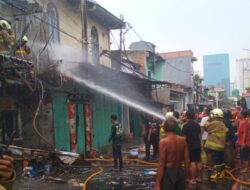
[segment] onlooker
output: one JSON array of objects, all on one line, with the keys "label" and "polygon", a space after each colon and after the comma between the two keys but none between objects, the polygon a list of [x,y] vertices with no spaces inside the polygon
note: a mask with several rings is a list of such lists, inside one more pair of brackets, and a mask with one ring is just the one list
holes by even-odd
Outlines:
[{"label": "onlooker", "polygon": [[150,150],[151,144],[153,147],[153,160],[156,160],[159,152],[159,148],[160,130],[160,124],[158,120],[158,118],[153,116],[148,121],[146,127],[146,134],[144,138],[145,143],[146,155],[145,160],[149,160],[150,158]]},{"label": "onlooker", "polygon": [[195,120],[195,114],[193,111],[189,110],[186,113],[186,117],[187,121],[186,124],[184,124],[182,132],[182,134],[185,138],[189,149],[189,155],[190,163],[191,179],[190,183],[192,184],[196,184],[197,182],[201,182],[200,176],[201,166],[201,130],[200,126]]},{"label": "onlooker", "polygon": [[244,134],[247,128],[248,128],[248,123],[247,112],[248,111],[244,110],[240,112],[239,116],[240,120],[237,132],[238,138],[236,143],[237,147],[238,149],[239,147],[240,157],[240,163],[242,167],[243,165],[243,163],[245,159],[244,160],[244,156],[245,156],[243,151],[244,139]]},{"label": "onlooker", "polygon": [[[164,123],[164,129],[167,135],[160,141],[159,162],[156,181],[155,190],[164,190],[168,189],[173,190],[185,190],[185,172],[186,170],[186,178],[188,178],[189,160],[188,147],[184,138],[179,136],[175,134],[178,124],[175,118],[171,116],[168,116]],[[183,161],[185,165],[185,171],[184,172],[182,165]]]},{"label": "onlooker", "polygon": [[204,130],[205,126],[209,119],[210,109],[206,107],[205,107],[203,111],[203,116],[200,123],[201,128],[202,140],[202,144],[204,147],[205,143],[205,142],[207,138],[207,132]]},{"label": "onlooker", "polygon": [[9,156],[5,155],[0,159],[0,189],[3,190],[11,190],[12,188],[12,184],[15,179],[16,176],[15,171],[13,165],[13,158]]},{"label": "onlooker", "polygon": [[180,112],[175,111],[174,113],[173,111],[173,116],[177,119],[178,125],[176,132],[177,133],[175,134],[180,136],[181,135],[182,127],[179,121],[180,114],[178,113]]},{"label": "onlooker", "polygon": [[224,166],[225,168],[224,161],[224,150],[226,141],[226,137],[227,129],[224,123],[223,122],[223,112],[221,109],[215,108],[217,109],[212,110],[210,114],[211,118],[211,122],[210,122],[205,126],[205,130],[208,132],[208,136],[206,141],[205,146],[207,153],[211,156],[213,163],[211,163],[211,166],[214,166],[214,174],[210,176],[211,179],[215,179],[224,177]]},{"label": "onlooker", "polygon": [[231,119],[232,119],[232,115],[230,110],[224,110],[224,123],[228,130],[226,136],[225,154],[225,161],[226,165],[232,168],[233,168],[235,164],[234,163],[235,159],[233,158],[235,157],[234,155],[235,153],[234,144],[233,140],[236,132],[236,128],[234,127],[233,126]]},{"label": "onlooker", "polygon": [[[175,112],[177,111],[173,112],[167,112],[165,116],[166,119],[168,116],[173,116],[177,119],[178,125],[177,129],[176,130],[176,135],[182,136],[181,135],[182,128],[179,120],[180,116],[179,112]],[[165,133],[163,127],[162,127],[160,131],[161,134],[160,135],[162,139],[164,137],[163,133]]]},{"label": "onlooker", "polygon": [[114,167],[116,170],[118,166],[117,162],[117,158],[119,158],[120,170],[121,172],[123,168],[122,150],[122,128],[121,124],[117,122],[117,116],[115,115],[111,115],[111,121],[112,125],[111,132],[109,139],[109,142],[112,141],[112,146],[114,162]]},{"label": "onlooker", "polygon": [[238,145],[240,145],[240,152],[241,166],[245,168],[240,171],[242,172],[246,172],[248,167],[249,167],[250,157],[250,110],[246,111],[243,111],[242,114],[243,119],[247,114],[247,116],[240,124],[238,134]]}]

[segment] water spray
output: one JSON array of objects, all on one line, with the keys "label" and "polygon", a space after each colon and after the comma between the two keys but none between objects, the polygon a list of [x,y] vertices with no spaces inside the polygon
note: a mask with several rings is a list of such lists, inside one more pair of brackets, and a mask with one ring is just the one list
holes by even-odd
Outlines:
[{"label": "water spray", "polygon": [[156,111],[153,111],[151,107],[150,109],[149,106],[143,105],[142,105],[138,102],[130,99],[126,97],[111,90],[96,84],[93,82],[87,79],[76,76],[72,71],[72,65],[69,69],[69,67],[65,67],[65,64],[61,64],[59,67],[59,71],[77,82],[86,86],[100,93],[104,94],[125,104],[136,109],[146,113],[150,115],[155,116],[160,119],[165,120],[165,117],[160,113]]}]

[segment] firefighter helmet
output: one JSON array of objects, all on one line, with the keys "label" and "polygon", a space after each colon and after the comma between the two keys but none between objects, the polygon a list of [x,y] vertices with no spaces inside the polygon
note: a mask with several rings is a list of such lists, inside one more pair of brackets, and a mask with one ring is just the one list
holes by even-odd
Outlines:
[{"label": "firefighter helmet", "polygon": [[170,117],[168,116],[173,116],[174,115],[173,112],[167,112],[165,116],[165,118]]},{"label": "firefighter helmet", "polygon": [[212,118],[223,118],[223,111],[221,109],[217,108],[216,108],[212,110],[210,114]]},{"label": "firefighter helmet", "polygon": [[28,42],[28,38],[25,34],[22,39],[23,42]]},{"label": "firefighter helmet", "polygon": [[11,27],[9,23],[5,20],[0,20],[0,26],[5,29],[11,29]]}]

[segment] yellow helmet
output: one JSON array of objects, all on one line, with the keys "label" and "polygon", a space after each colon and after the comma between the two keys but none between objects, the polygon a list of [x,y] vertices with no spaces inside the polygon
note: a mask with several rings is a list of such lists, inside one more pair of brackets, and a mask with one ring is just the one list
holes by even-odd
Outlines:
[{"label": "yellow helmet", "polygon": [[0,26],[5,29],[11,29],[11,27],[9,23],[5,20],[0,20]]},{"label": "yellow helmet", "polygon": [[28,42],[28,38],[25,34],[22,39],[23,42]]},{"label": "yellow helmet", "polygon": [[224,115],[222,110],[218,108],[213,109],[210,113],[210,116],[213,118],[223,118],[223,114]]}]

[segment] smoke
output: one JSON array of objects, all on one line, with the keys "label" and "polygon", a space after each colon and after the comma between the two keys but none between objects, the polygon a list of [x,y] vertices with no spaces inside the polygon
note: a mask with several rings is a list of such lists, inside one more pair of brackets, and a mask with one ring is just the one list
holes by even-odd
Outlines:
[{"label": "smoke", "polygon": [[66,75],[81,85],[86,86],[91,89],[121,102],[122,103],[148,114],[153,115],[161,119],[165,119],[162,113],[160,108],[155,107],[149,98],[142,93],[148,90],[150,84],[145,84],[145,81],[122,72],[108,68],[99,64],[94,64],[96,65],[85,63],[83,61],[83,55],[82,50],[64,46],[54,46],[53,49],[54,51],[49,55],[55,60],[62,60],[62,62],[59,66],[58,71],[65,75]]}]

